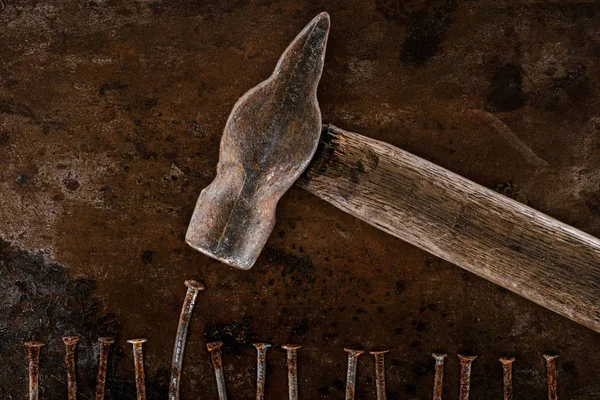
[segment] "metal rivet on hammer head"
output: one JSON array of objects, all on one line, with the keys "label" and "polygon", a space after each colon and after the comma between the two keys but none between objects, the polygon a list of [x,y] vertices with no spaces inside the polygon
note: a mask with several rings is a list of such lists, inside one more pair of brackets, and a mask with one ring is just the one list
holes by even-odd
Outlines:
[{"label": "metal rivet on hammer head", "polygon": [[129,339],[127,342],[132,344],[133,349],[134,361],[135,376],[136,384],[137,400],[145,400],[146,398],[145,373],[144,369],[143,348],[142,349],[143,343],[147,342],[147,339],[143,338]]},{"label": "metal rivet on hammer head", "polygon": [[39,359],[41,347],[45,345],[44,343],[35,341],[29,341],[24,344],[28,351],[29,380],[29,400],[38,400],[39,392]]},{"label": "metal rivet on hammer head", "polygon": [[193,310],[198,293],[204,289],[204,285],[193,280],[186,280],[187,291],[184,300],[179,320],[174,347],[171,368],[171,376],[169,388],[169,400],[178,400],[180,396],[180,386],[183,360],[188,328],[192,316]]},{"label": "metal rivet on hammer head", "polygon": [[512,371],[512,365],[515,361],[515,357],[502,357],[498,360],[502,363],[503,373],[503,388],[504,400],[513,400],[513,394]]},{"label": "metal rivet on hammer head", "polygon": [[552,355],[544,354],[543,356],[546,361],[547,371],[548,400],[558,400],[557,381],[557,375],[556,358],[558,358],[558,355]]},{"label": "metal rivet on hammer head", "polygon": [[443,388],[444,364],[444,359],[448,356],[445,354],[441,354],[433,353],[432,356],[435,360],[435,371],[433,393],[432,400],[442,400]]},{"label": "metal rivet on hammer head", "polygon": [[458,354],[460,365],[460,383],[459,400],[468,400],[469,398],[470,389],[471,371],[472,363],[478,356],[467,356]]},{"label": "metal rivet on hammer head", "polygon": [[388,350],[383,350],[381,351],[371,351],[370,354],[374,355],[375,362],[376,382],[376,386],[377,400],[384,400],[387,398],[385,378],[385,362],[384,355],[390,351]]},{"label": "metal rivet on hammer head", "polygon": [[301,348],[301,345],[292,344],[282,345],[281,347],[286,350],[287,363],[288,373],[288,394],[289,400],[298,400],[298,385],[297,354],[297,350]]},{"label": "metal rivet on hammer head", "polygon": [[105,396],[106,370],[107,368],[107,363],[109,350],[111,346],[114,342],[114,338],[110,337],[101,337],[97,340],[100,344],[99,360],[97,378],[96,391],[95,400],[103,400]]},{"label": "metal rivet on hammer head", "polygon": [[355,386],[356,380],[357,364],[358,358],[364,351],[360,350],[356,350],[345,348],[344,351],[348,353],[347,362],[347,370],[346,387],[345,400],[354,400],[355,396]]},{"label": "metal rivet on hammer head", "polygon": [[218,392],[219,400],[226,400],[227,398],[225,382],[224,374],[221,355],[221,348],[224,342],[218,341],[216,342],[211,342],[206,345],[209,352],[210,352],[216,380]]},{"label": "metal rivet on hammer head", "polygon": [[264,400],[265,391],[266,375],[266,357],[267,351],[271,346],[271,344],[265,343],[255,343],[254,346],[257,350],[257,381],[256,396],[256,400]]},{"label": "metal rivet on hammer head", "polygon": [[67,370],[68,398],[68,400],[76,400],[77,396],[77,389],[76,366],[76,347],[80,337],[74,336],[67,336],[62,338],[62,340],[65,346],[65,362]]}]

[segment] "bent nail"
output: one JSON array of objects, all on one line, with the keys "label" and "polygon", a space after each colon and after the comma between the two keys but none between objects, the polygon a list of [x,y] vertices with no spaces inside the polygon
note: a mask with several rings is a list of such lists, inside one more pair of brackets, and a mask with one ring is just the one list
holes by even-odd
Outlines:
[{"label": "bent nail", "polygon": [[188,329],[196,299],[199,291],[204,290],[204,285],[198,282],[191,280],[186,280],[185,283],[187,290],[182,308],[178,325],[174,347],[171,368],[171,378],[169,388],[169,400],[178,400],[180,396],[180,385],[184,353]]}]

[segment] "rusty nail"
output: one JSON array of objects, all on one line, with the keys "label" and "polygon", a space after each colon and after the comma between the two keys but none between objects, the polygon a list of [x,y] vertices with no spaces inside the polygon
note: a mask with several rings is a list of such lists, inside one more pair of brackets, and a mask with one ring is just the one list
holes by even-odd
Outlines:
[{"label": "rusty nail", "polygon": [[254,346],[257,350],[257,379],[256,400],[264,400],[265,385],[266,379],[266,358],[267,350],[272,346],[267,343],[255,343]]},{"label": "rusty nail", "polygon": [[355,396],[355,388],[357,364],[358,357],[365,351],[346,348],[343,350],[348,353],[347,369],[346,388],[345,400],[354,400]]},{"label": "rusty nail", "polygon": [[297,350],[301,348],[301,345],[292,344],[288,344],[281,347],[286,350],[287,357],[288,379],[288,390],[289,400],[298,400],[298,386],[297,363]]},{"label": "rusty nail", "polygon": [[381,351],[373,351],[369,352],[374,356],[375,361],[376,373],[376,386],[377,400],[385,400],[387,396],[386,392],[385,377],[385,364],[384,355],[390,351],[388,350]]},{"label": "rusty nail", "polygon": [[76,361],[75,357],[76,347],[80,337],[74,336],[67,336],[62,338],[66,350],[65,355],[65,362],[67,370],[68,396],[68,400],[76,400],[77,396],[76,366]]},{"label": "rusty nail", "polygon": [[433,353],[432,356],[435,360],[435,371],[434,382],[433,395],[432,400],[442,400],[443,388],[444,364],[444,359],[448,356],[445,354],[441,354]]},{"label": "rusty nail", "polygon": [[503,386],[504,400],[513,400],[513,395],[512,372],[512,365],[515,360],[515,357],[502,357],[498,360],[502,363],[503,373]]},{"label": "rusty nail", "polygon": [[143,344],[148,340],[144,338],[129,339],[127,342],[132,344],[133,350],[134,360],[135,378],[136,384],[137,400],[146,400],[145,374],[144,370],[143,349]]},{"label": "rusty nail", "polygon": [[457,354],[460,362],[460,383],[459,400],[468,400],[469,398],[472,362],[478,357],[476,356],[468,356]]},{"label": "rusty nail", "polygon": [[215,342],[207,343],[207,348],[211,355],[212,362],[215,373],[215,376],[217,385],[219,400],[226,400],[227,398],[225,382],[221,354],[221,348],[224,343],[219,341]]},{"label": "rusty nail", "polygon": [[185,283],[187,290],[181,312],[174,346],[171,368],[171,378],[169,388],[169,400],[178,400],[180,396],[180,385],[184,353],[188,329],[196,299],[199,291],[204,290],[204,285],[198,282],[191,280],[186,280]]},{"label": "rusty nail", "polygon": [[557,385],[557,372],[556,361],[557,355],[551,355],[545,354],[542,356],[546,359],[547,373],[548,399],[549,400],[558,400]]},{"label": "rusty nail", "polygon": [[23,343],[27,347],[28,353],[29,375],[29,400],[38,400],[39,384],[39,359],[41,348],[45,343],[34,341],[33,341]]},{"label": "rusty nail", "polygon": [[111,346],[114,342],[114,338],[110,337],[101,337],[97,340],[100,344],[99,362],[98,369],[96,391],[96,400],[103,400],[105,395],[105,388],[106,376],[107,362],[109,350]]}]

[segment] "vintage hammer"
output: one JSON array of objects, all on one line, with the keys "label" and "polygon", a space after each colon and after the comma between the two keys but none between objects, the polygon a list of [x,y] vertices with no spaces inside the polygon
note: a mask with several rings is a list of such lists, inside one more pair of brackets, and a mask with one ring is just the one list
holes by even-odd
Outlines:
[{"label": "vintage hammer", "polygon": [[248,269],[254,264],[275,224],[275,208],[280,198],[297,179],[301,187],[366,222],[596,331],[600,333],[600,240],[416,156],[390,145],[322,123],[316,93],[322,71],[330,23],[328,13],[321,13],[311,21],[286,49],[270,77],[246,93],[234,106],[223,133],[216,179],[201,192],[186,235],[187,243],[201,252],[237,268]]}]

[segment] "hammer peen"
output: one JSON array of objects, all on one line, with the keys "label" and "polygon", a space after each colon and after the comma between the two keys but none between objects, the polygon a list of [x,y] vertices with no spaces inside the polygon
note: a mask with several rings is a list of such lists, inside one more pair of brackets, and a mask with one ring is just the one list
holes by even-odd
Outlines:
[{"label": "hammer peen", "polygon": [[316,92],[322,71],[330,22],[328,13],[321,13],[310,22],[283,53],[272,75],[266,80],[246,93],[235,105],[226,124],[222,138],[216,179],[200,193],[186,236],[187,243],[201,252],[237,268],[251,269],[274,226],[276,203],[294,182],[322,199],[376,227],[594,330],[600,333],[600,240],[423,159],[388,144],[328,125],[322,125]]}]

